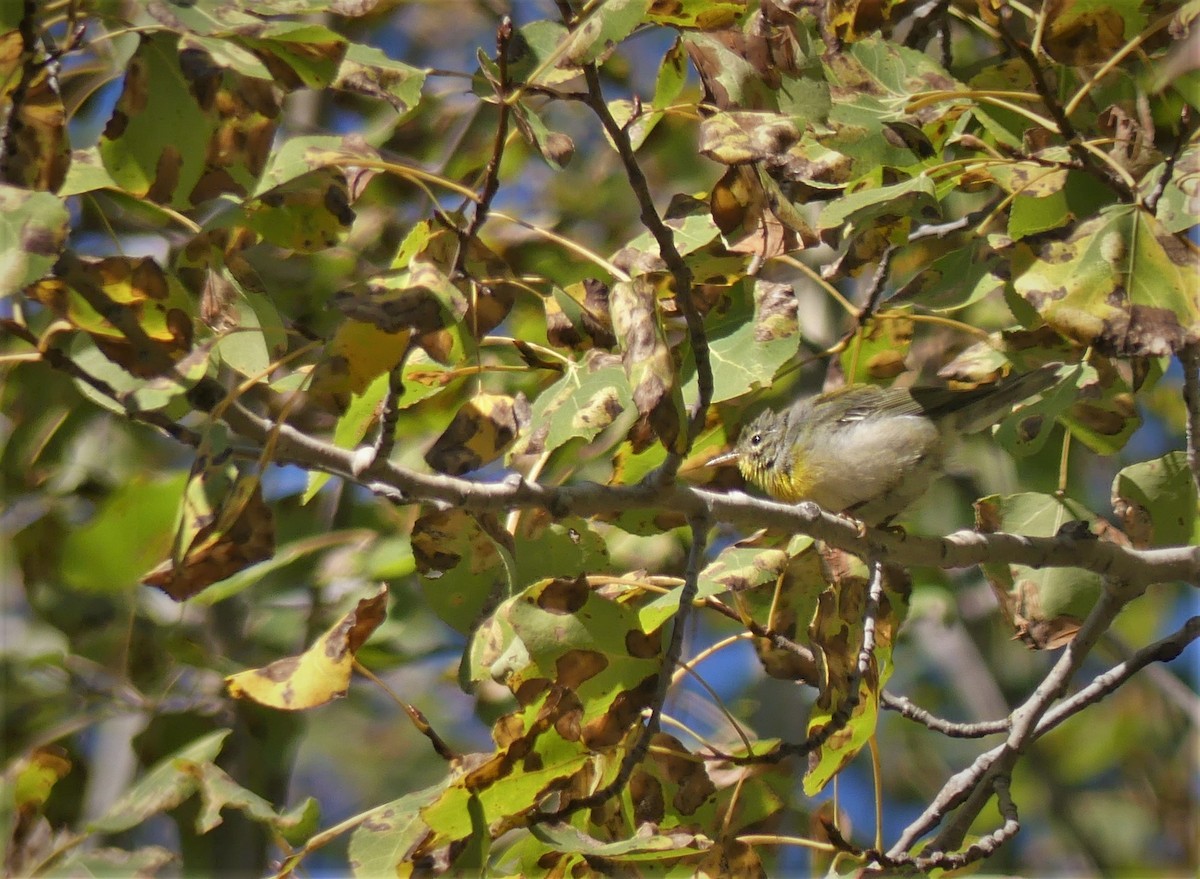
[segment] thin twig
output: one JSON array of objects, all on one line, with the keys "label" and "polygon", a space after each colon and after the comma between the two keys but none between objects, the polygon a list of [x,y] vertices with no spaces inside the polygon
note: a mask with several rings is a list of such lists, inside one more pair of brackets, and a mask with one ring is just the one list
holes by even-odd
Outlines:
[{"label": "thin twig", "polygon": [[867,597],[862,616],[863,635],[854,667],[846,680],[844,697],[826,723],[810,734],[801,742],[784,742],[770,752],[733,759],[735,763],[746,764],[775,763],[787,757],[808,755],[826,743],[832,736],[845,728],[852,718],[855,710],[861,701],[862,680],[870,672],[874,659],[878,615],[883,594],[883,562],[876,560],[871,563],[871,576],[867,590]]},{"label": "thin twig", "polygon": [[1126,682],[1142,669],[1151,663],[1172,661],[1180,655],[1187,646],[1200,637],[1200,616],[1193,616],[1179,629],[1170,635],[1136,651],[1130,658],[1094,678],[1091,682],[1068,699],[1055,706],[1040,720],[1035,731],[1035,738],[1041,737],[1084,708],[1101,700]]},{"label": "thin twig", "polygon": [[932,730],[953,738],[977,738],[1006,732],[1008,728],[1007,719],[969,723],[952,722],[935,716],[916,705],[907,698],[884,691],[881,695],[881,705],[884,709],[897,712],[904,717],[917,722]]},{"label": "thin twig", "polygon": [[1097,162],[1096,155],[1087,149],[1048,82],[1044,71],[1031,49],[1014,35],[1012,27],[1013,10],[1007,1],[999,6],[998,13],[1000,25],[999,32],[1004,42],[1022,61],[1028,69],[1037,92],[1064,140],[1068,149],[1079,161],[1083,170],[1095,177],[1116,193],[1124,202],[1133,203],[1135,196],[1133,190],[1125,181]]},{"label": "thin twig", "polygon": [[1094,607],[1055,665],[1028,699],[1010,714],[1010,731],[1005,743],[980,757],[965,776],[962,772],[948,782],[921,816],[906,829],[888,854],[899,857],[908,851],[918,838],[939,822],[951,809],[955,809],[953,817],[928,846],[928,851],[954,851],[960,848],[971,826],[993,794],[992,783],[996,778],[1010,774],[1020,755],[1036,734],[1039,723],[1062,693],[1099,638],[1111,625],[1122,608],[1141,593],[1142,589],[1108,580]]},{"label": "thin twig", "polygon": [[493,143],[492,151],[485,169],[483,183],[478,194],[470,225],[461,237],[455,268],[457,275],[465,274],[465,264],[470,242],[475,239],[486,220],[492,202],[499,189],[499,171],[504,152],[512,109],[507,100],[508,92],[511,85],[508,69],[508,49],[513,33],[513,24],[510,17],[503,16],[496,35],[498,80],[492,84],[496,94],[499,113]]}]

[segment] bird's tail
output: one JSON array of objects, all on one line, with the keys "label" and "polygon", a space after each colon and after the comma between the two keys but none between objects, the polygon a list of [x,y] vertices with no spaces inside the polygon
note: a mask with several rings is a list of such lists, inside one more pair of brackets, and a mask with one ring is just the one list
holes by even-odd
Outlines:
[{"label": "bird's tail", "polygon": [[946,395],[944,400],[932,401],[927,412],[936,418],[941,415],[947,416],[956,431],[967,433],[980,431],[994,424],[1011,411],[1013,406],[1049,388],[1059,380],[1063,364],[1051,363],[1022,374],[1008,376],[991,385],[964,391],[941,391]]}]

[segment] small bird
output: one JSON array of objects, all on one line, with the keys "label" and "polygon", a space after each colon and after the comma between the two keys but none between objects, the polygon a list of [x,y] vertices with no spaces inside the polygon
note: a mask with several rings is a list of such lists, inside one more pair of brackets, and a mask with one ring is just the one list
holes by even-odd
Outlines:
[{"label": "small bird", "polygon": [[1061,364],[1050,364],[1023,374],[1008,377],[988,386],[963,391],[943,388],[883,388],[871,385],[850,386],[797,401],[779,411],[764,411],[744,427],[734,449],[707,461],[710,466],[735,463],[744,478],[776,500],[792,503],[809,500],[832,512],[846,512],[869,524],[884,524],[922,496],[935,479],[944,472],[947,449],[955,435],[979,431],[995,423],[1016,404],[1050,387],[1056,381]]}]

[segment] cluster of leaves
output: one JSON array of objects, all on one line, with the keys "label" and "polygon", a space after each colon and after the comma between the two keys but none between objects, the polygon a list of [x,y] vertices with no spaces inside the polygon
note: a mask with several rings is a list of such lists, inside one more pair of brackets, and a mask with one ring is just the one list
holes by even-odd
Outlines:
[{"label": "cluster of leaves", "polygon": [[[188,869],[219,868],[236,848],[202,843],[241,821],[283,851],[281,874],[350,831],[349,861],[361,875],[478,869],[531,875],[589,869],[757,875],[792,843],[859,865],[954,866],[993,852],[1012,835],[1000,830],[973,848],[945,836],[923,862],[912,839],[889,852],[854,844],[839,815],[818,826],[813,802],[877,737],[905,621],[921,595],[945,594],[945,575],[889,568],[872,582],[860,560],[809,537],[756,533],[705,558],[709,523],[664,502],[675,475],[731,485],[701,464],[732,441],[749,407],[795,393],[799,363],[825,360],[831,381],[988,383],[1007,373],[1063,362],[1058,385],[997,428],[994,443],[1025,462],[1024,475],[1064,461],[1061,480],[976,502],[977,530],[1053,538],[1072,522],[1097,522],[1089,536],[1136,549],[1186,546],[1200,538],[1195,479],[1181,450],[1131,464],[1112,479],[1113,523],[1098,516],[1065,464],[1121,453],[1147,414],[1179,437],[1187,411],[1163,373],[1200,346],[1197,248],[1185,237],[1200,212],[1197,76],[1186,55],[1197,7],[1125,2],[1020,4],[767,3],[627,0],[558,5],[559,20],[489,22],[496,42],[457,75],[422,52],[420,30],[447,30],[454,13],[378,0],[157,0],[144,4],[61,1],[0,7],[0,296],[5,297],[3,483],[28,638],[4,659],[14,698],[5,715],[7,776],[0,818],[10,872],[157,869],[174,855],[129,833],[166,810],[175,816]],[[421,692],[395,699],[444,764],[388,802],[319,831],[315,799],[284,809],[298,712],[346,695],[353,674],[412,667],[450,645],[461,658],[458,677],[492,728],[489,750],[461,755],[424,715]],[[812,687],[798,741],[771,738],[726,711],[730,733],[709,734],[661,712],[691,607],[751,643],[768,677]],[[1080,568],[1034,568],[995,560],[983,568],[1005,621],[991,630],[1039,649],[1094,641],[1101,574]],[[134,716],[144,776],[90,814],[80,805],[88,753],[77,731]],[[403,62],[371,44],[393,19],[412,31]],[[1141,642],[1169,613],[1173,592],[1144,597]],[[808,758],[799,787],[785,772],[789,755]],[[782,831],[798,814],[814,824],[803,837]],[[98,835],[126,848],[79,846]]]}]

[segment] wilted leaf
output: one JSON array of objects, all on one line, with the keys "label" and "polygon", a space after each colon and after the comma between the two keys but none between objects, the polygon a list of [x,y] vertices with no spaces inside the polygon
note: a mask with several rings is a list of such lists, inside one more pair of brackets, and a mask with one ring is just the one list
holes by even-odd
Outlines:
[{"label": "wilted leaf", "polygon": [[550,296],[543,297],[542,302],[546,313],[547,337],[551,344],[579,351],[588,350],[594,347],[610,349],[616,346],[616,340],[612,333],[611,320],[608,303],[609,289],[603,282],[593,279],[588,279],[565,289],[554,287]]},{"label": "wilted leaf", "polygon": [[467,401],[425,455],[426,462],[437,471],[456,476],[475,470],[499,458],[519,434],[527,430],[530,422],[530,409],[528,401],[521,394],[515,398],[508,395],[476,394]]},{"label": "wilted leaf", "polygon": [[[808,734],[812,735],[828,724],[849,696],[849,685],[863,641],[863,614],[866,606],[869,571],[860,561],[839,550],[825,550],[826,577],[832,585],[818,597],[815,616],[809,631],[813,644],[819,648],[824,662],[824,683],[809,719]],[[870,664],[859,682],[859,697],[848,723],[809,756],[809,767],[804,779],[804,791],[809,796],[815,795],[857,754],[875,732],[879,711],[879,698],[894,668],[893,653],[899,628],[907,614],[912,582],[907,572],[897,566],[885,565],[883,572],[883,592],[876,617],[875,647]]]},{"label": "wilted leaf", "polygon": [[22,32],[16,29],[0,34],[0,117],[3,121],[4,150],[0,152],[0,181],[27,189],[57,191],[65,178],[70,162],[66,112],[58,85],[58,64],[52,62],[39,47],[32,56],[27,53]]},{"label": "wilted leaf", "polygon": [[898,4],[898,0],[828,0],[824,5],[824,19],[829,30],[839,41],[852,42],[879,29],[890,17],[892,8]]},{"label": "wilted leaf", "polygon": [[40,281],[28,290],[28,294],[79,329],[87,332],[104,355],[137,377],[148,378],[172,371],[174,364],[191,349],[194,331],[190,314],[192,305],[178,280],[167,275],[152,258],[109,257],[99,260],[85,260],[71,256],[60,260],[57,267],[58,277]]},{"label": "wilted leaf", "polygon": [[236,469],[224,463],[227,457],[219,455],[215,461],[200,455],[197,459],[185,494],[173,556],[143,577],[141,582],[161,589],[177,601],[183,601],[210,585],[271,556],[276,545],[273,513],[263,500],[259,476],[236,473]]},{"label": "wilted leaf", "polygon": [[648,276],[640,276],[630,281],[618,282],[612,289],[610,302],[614,331],[621,348],[624,367],[633,391],[632,398],[639,414],[648,420],[662,443],[668,450],[680,452],[687,441],[686,417],[676,371],[658,309],[654,279]]},{"label": "wilted leaf", "polygon": [[359,601],[356,606],[324,634],[303,654],[275,661],[266,667],[240,672],[226,678],[227,691],[234,698],[251,700],[267,706],[285,710],[302,710],[319,706],[344,695],[349,686],[357,651],[386,617],[388,587],[382,586],[374,596]]}]

